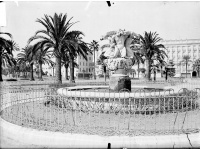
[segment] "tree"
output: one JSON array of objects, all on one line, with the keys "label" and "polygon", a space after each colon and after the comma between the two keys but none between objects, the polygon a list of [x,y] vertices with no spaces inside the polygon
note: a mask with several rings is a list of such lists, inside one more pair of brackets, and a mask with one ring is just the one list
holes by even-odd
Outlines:
[{"label": "tree", "polygon": [[141,49],[141,54],[145,57],[146,67],[146,75],[148,80],[150,80],[151,75],[150,75],[151,73],[150,72],[151,68],[150,68],[154,58],[157,59],[155,58],[159,58],[163,60],[164,60],[165,56],[167,57],[167,55],[164,50],[165,49],[164,45],[160,44],[157,43],[162,40],[155,31],[154,33],[152,32],[148,32],[150,33],[145,32],[144,37],[140,35]]},{"label": "tree", "polygon": [[87,56],[90,52],[91,53],[93,52],[89,49],[88,44],[83,41],[82,42],[82,37],[80,36],[85,35],[80,31],[72,31],[68,33],[65,39],[65,41],[63,45],[63,50],[65,55],[69,55],[70,69],[70,81],[71,83],[75,83],[74,76],[74,62],[78,55],[80,55],[86,60],[87,60]]},{"label": "tree", "polygon": [[135,62],[138,66],[138,77],[139,79],[139,74],[140,66],[139,68],[141,62],[143,65],[144,61],[141,54],[138,52],[134,52],[134,56],[133,56],[132,60],[135,65]]},{"label": "tree", "polygon": [[41,81],[43,81],[42,75],[43,75],[42,65],[45,64],[52,65],[50,66],[54,65],[54,63],[51,59],[52,54],[51,56],[52,51],[51,50],[47,51],[43,45],[42,42],[36,42],[38,43],[34,44],[31,52],[33,56],[34,55],[35,56],[35,60],[39,67],[39,73],[38,71],[39,75],[38,73],[39,79]]},{"label": "tree", "polygon": [[166,63],[167,64],[164,60],[160,59],[158,64],[160,68],[161,76],[162,78],[163,76],[163,67],[166,67]]},{"label": "tree", "polygon": [[56,12],[53,17],[51,16],[45,15],[44,18],[40,19],[37,19],[36,23],[37,22],[41,23],[45,28],[44,30],[40,30],[36,32],[34,36],[30,39],[28,43],[39,40],[40,43],[41,41],[42,47],[44,46],[45,51],[48,51],[49,49],[53,49],[53,55],[55,56],[56,60],[56,73],[55,71],[56,79],[57,83],[62,83],[61,70],[61,59],[63,52],[63,48],[64,50],[63,45],[70,41],[66,41],[66,37],[68,34],[70,27],[74,25],[77,22],[71,22],[72,18],[72,16],[67,22],[67,14],[64,14],[63,16],[62,12],[59,16]]},{"label": "tree", "polygon": [[186,79],[187,77],[187,67],[189,62],[193,62],[190,60],[190,56],[188,55],[184,55],[181,62],[185,63],[186,67]]},{"label": "tree", "polygon": [[[68,74],[68,70],[70,63],[69,59],[69,55],[65,54],[63,54],[62,61],[62,66],[66,67],[65,68],[65,79],[68,80],[69,80],[68,77],[69,79]],[[73,63],[74,67],[78,68],[79,67],[75,60],[73,61],[74,65]]]},{"label": "tree", "polygon": [[[0,81],[3,81],[2,76],[2,67],[8,65],[12,66],[16,64],[16,62],[14,58],[13,57],[13,53],[11,53],[15,50],[19,50],[19,47],[18,46],[14,41],[6,39],[7,38],[0,37]],[[12,35],[10,33],[6,33],[0,32],[0,34],[5,35],[12,39]]]},{"label": "tree", "polygon": [[193,71],[196,71],[199,78],[200,76],[200,59],[198,59],[194,62],[193,67]]},{"label": "tree", "polygon": [[62,61],[61,60],[61,65],[65,67],[65,79],[68,80],[69,80],[68,73],[69,64],[70,64],[69,60],[69,56],[65,54],[63,54]]},{"label": "tree", "polygon": [[[26,77],[26,75],[25,75],[27,71],[31,69],[31,73],[32,71],[33,63],[31,63],[32,61],[32,56],[28,53],[32,50],[30,50],[32,47],[25,46],[27,47],[23,48],[22,48],[21,52],[17,54],[17,63],[19,67],[20,71],[24,72],[24,77]],[[30,80],[34,80],[34,78],[32,74]],[[29,65],[32,64],[31,66]]]},{"label": "tree", "polygon": [[90,43],[89,48],[93,51],[94,59],[94,70],[93,75],[94,79],[96,79],[95,66],[95,51],[98,51],[99,47],[99,45],[97,41],[94,40]]},{"label": "tree", "polygon": [[151,71],[154,75],[154,79],[152,80],[156,81],[156,73],[159,68],[159,65],[157,64],[151,64],[151,68],[150,66],[151,70]]},{"label": "tree", "polygon": [[34,79],[35,81],[34,76],[33,72],[34,73],[33,67],[36,57],[36,56],[33,52],[35,48],[38,48],[34,46],[26,46],[26,50],[25,48],[26,52],[25,54],[27,55],[24,55],[28,58],[26,59],[29,63],[30,67],[30,81],[34,81]]}]

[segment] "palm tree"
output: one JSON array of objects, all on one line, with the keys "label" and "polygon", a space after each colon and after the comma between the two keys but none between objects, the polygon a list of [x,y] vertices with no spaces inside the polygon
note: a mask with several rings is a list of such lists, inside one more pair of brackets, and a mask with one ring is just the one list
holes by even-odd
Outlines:
[{"label": "palm tree", "polygon": [[36,23],[37,22],[41,23],[45,28],[44,30],[40,30],[35,33],[35,36],[34,36],[30,39],[28,43],[39,40],[38,42],[41,42],[43,48],[43,46],[45,47],[45,51],[48,51],[49,49],[53,49],[53,55],[55,56],[56,60],[56,70],[55,75],[56,73],[56,79],[57,83],[62,83],[61,72],[61,59],[63,51],[62,52],[63,48],[64,50],[63,45],[70,41],[66,40],[66,37],[71,26],[72,26],[77,22],[69,22],[72,20],[72,16],[67,22],[67,14],[65,14],[63,15],[62,13],[59,15],[55,13],[53,17],[51,16],[45,15],[45,17],[41,19],[37,19]]},{"label": "palm tree", "polygon": [[89,49],[88,44],[83,41],[82,42],[82,38],[81,35],[85,35],[82,32],[78,31],[72,31],[68,33],[66,37],[64,42],[63,47],[62,46],[65,55],[69,55],[70,69],[70,81],[71,83],[75,83],[74,76],[74,62],[78,55],[80,55],[86,60],[87,60],[87,56],[90,52],[91,53],[93,52]]},{"label": "palm tree", "polygon": [[38,71],[39,80],[42,81],[43,81],[42,74],[43,73],[42,66],[43,64],[52,65],[50,66],[54,65],[54,63],[51,59],[52,54],[51,56],[52,51],[51,50],[47,51],[46,51],[44,47],[43,47],[41,42],[36,43],[33,47],[31,53],[35,56],[35,60],[39,67],[39,73]]},{"label": "palm tree", "polygon": [[[21,52],[17,54],[17,63],[19,67],[20,71],[24,72],[24,77],[26,77],[26,75],[25,75],[29,68],[30,68],[30,64],[32,60],[30,56],[29,57],[30,47],[24,47],[26,48],[22,48]],[[34,80],[33,76],[32,74],[30,80]],[[32,69],[31,67],[31,71],[32,73]],[[32,68],[32,65],[31,66]]]},{"label": "palm tree", "polygon": [[[62,61],[62,66],[66,67],[65,68],[65,79],[68,80],[69,80],[68,77],[69,79],[68,74],[68,70],[70,63],[69,59],[69,55],[65,54],[63,54]],[[74,63],[73,61],[74,65],[73,63],[74,67],[78,68],[78,65],[74,59]]]},{"label": "palm tree", "polygon": [[151,64],[151,71],[154,75],[154,81],[156,81],[156,73],[159,68],[159,65],[157,64]]},{"label": "palm tree", "polygon": [[187,67],[189,62],[193,62],[190,60],[190,56],[188,55],[184,55],[181,62],[185,63],[186,67],[186,79],[187,77]]},{"label": "palm tree", "polygon": [[[0,37],[0,81],[3,81],[2,76],[2,69],[3,65],[5,66],[7,64],[12,65],[16,64],[16,63],[13,57],[13,53],[11,53],[15,50],[19,50],[19,48],[15,42],[11,40],[7,40],[6,38]],[[10,33],[6,33],[0,32],[0,34],[5,35],[6,35],[10,38],[12,38],[12,35]]]},{"label": "palm tree", "polygon": [[140,63],[142,63],[143,65],[144,61],[141,54],[138,52],[134,52],[134,55],[132,60],[134,64],[136,63],[138,67],[138,79],[139,77]]},{"label": "palm tree", "polygon": [[16,65],[16,59],[14,58],[12,57],[14,56],[8,55],[4,53],[3,55],[2,53],[2,59],[3,57],[2,62],[2,68],[4,69],[8,68],[7,69],[9,73],[9,77],[11,73],[12,74],[13,74],[14,77],[15,69],[14,69]]},{"label": "palm tree", "polygon": [[95,66],[95,51],[98,51],[99,47],[99,45],[97,41],[94,40],[90,43],[89,48],[93,51],[94,59],[94,71],[93,74],[94,72],[93,76],[95,80],[96,79]]},{"label": "palm tree", "polygon": [[27,55],[25,55],[27,58],[28,63],[29,61],[30,69],[30,81],[34,81],[34,79],[35,81],[34,76],[33,72],[34,73],[33,67],[36,57],[37,57],[33,52],[34,49],[38,47],[32,46],[28,45],[30,46],[26,46],[26,50],[25,48],[26,52],[25,54]]},{"label": "palm tree", "polygon": [[146,31],[143,38],[140,34],[141,50],[141,54],[145,57],[146,65],[146,75],[148,80],[150,80],[150,73],[151,75],[150,70],[152,68],[150,68],[153,61],[153,58],[155,58],[155,59],[159,57],[159,58],[164,60],[165,56],[167,57],[167,55],[163,49],[165,49],[164,45],[160,44],[157,43],[163,40],[159,37],[158,36],[158,35],[155,31],[154,33],[150,32],[148,34]]},{"label": "palm tree", "polygon": [[69,59],[68,55],[64,54],[63,53],[62,62],[61,60],[61,65],[65,67],[65,79],[68,80],[69,80],[68,77],[68,70],[69,66],[70,62],[69,64]]}]

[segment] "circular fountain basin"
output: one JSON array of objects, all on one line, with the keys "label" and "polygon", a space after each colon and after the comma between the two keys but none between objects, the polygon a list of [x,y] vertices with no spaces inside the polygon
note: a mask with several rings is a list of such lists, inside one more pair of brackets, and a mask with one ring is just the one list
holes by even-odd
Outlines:
[{"label": "circular fountain basin", "polygon": [[57,93],[60,95],[64,96],[79,97],[93,97],[112,98],[120,98],[124,97],[125,98],[133,97],[137,97],[154,96],[167,95],[173,92],[174,90],[169,87],[161,88],[153,88],[146,86],[142,86],[132,85],[132,89],[135,91],[129,92],[115,92],[109,91],[109,86],[78,86],[61,88],[57,90]]}]

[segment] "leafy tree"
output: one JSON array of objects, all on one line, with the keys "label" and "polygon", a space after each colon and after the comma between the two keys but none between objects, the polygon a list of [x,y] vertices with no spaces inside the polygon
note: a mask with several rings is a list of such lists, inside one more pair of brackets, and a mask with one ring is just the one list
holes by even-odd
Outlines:
[{"label": "leafy tree", "polygon": [[45,15],[44,18],[40,19],[37,19],[36,23],[37,22],[41,23],[45,28],[44,30],[40,30],[36,32],[34,36],[30,39],[28,43],[35,41],[41,42],[42,46],[41,44],[42,48],[44,46],[45,51],[49,51],[47,50],[53,49],[53,55],[55,56],[56,60],[56,70],[55,75],[56,73],[56,79],[57,83],[62,83],[61,72],[61,59],[63,52],[62,50],[64,50],[63,46],[68,42],[71,42],[68,40],[66,40],[66,36],[68,36],[68,34],[70,27],[74,25],[77,22],[71,22],[72,18],[72,16],[67,22],[67,14],[64,14],[63,16],[62,12],[59,16],[56,12],[53,17],[51,16]]},{"label": "leafy tree", "polygon": [[154,33],[152,32],[148,32],[150,33],[145,32],[144,37],[140,35],[141,49],[141,54],[145,57],[146,65],[146,75],[148,80],[150,80],[150,76],[151,72],[150,74],[151,67],[150,69],[152,62],[153,64],[153,60],[159,60],[157,59],[164,60],[165,56],[167,57],[167,55],[163,49],[165,49],[164,45],[160,44],[157,44],[162,40],[155,31]]},{"label": "leafy tree", "polygon": [[[16,64],[16,62],[14,58],[13,57],[13,51],[15,50],[19,50],[19,47],[18,46],[14,41],[6,39],[7,38],[0,37],[0,81],[3,81],[2,76],[2,67],[8,65],[12,66]],[[5,35],[9,37],[10,38],[12,38],[12,35],[10,33],[6,33],[0,32],[0,35]]]},{"label": "leafy tree", "polygon": [[193,66],[193,70],[197,72],[198,77],[200,77],[200,59],[198,59],[194,62]]},{"label": "leafy tree", "polygon": [[93,51],[94,59],[94,74],[93,75],[94,79],[96,79],[95,66],[95,51],[98,51],[99,47],[99,45],[97,41],[94,40],[90,43],[89,48]]}]

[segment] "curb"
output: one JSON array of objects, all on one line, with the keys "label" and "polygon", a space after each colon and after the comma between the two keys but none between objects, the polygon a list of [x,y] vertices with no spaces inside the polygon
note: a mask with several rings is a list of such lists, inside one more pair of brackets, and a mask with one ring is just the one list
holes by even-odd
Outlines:
[{"label": "curb", "polygon": [[[50,148],[54,147],[77,148],[107,148],[109,142],[111,144],[111,148],[123,148],[121,147],[130,148],[156,148],[167,147],[171,148],[176,147],[200,147],[200,133],[187,134],[175,135],[168,135],[146,136],[136,136],[132,137],[126,136],[102,136],[94,135],[76,134],[57,132],[46,131],[33,129],[31,128],[27,128],[10,123],[0,118],[0,122],[1,138],[3,140],[8,140],[12,141],[16,143],[17,142],[16,146],[21,147],[27,146],[32,147],[46,147]],[[4,142],[1,142],[1,147],[4,147]]]}]

